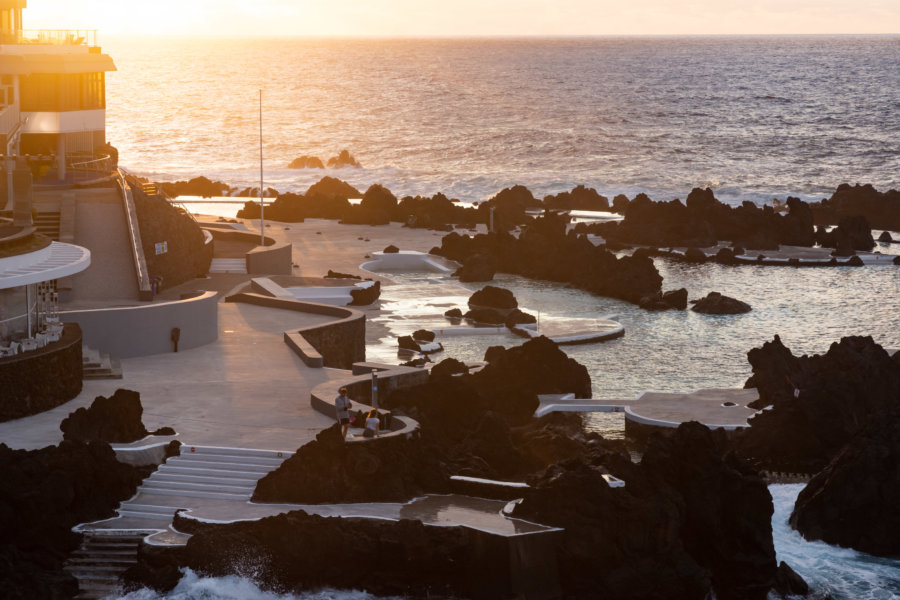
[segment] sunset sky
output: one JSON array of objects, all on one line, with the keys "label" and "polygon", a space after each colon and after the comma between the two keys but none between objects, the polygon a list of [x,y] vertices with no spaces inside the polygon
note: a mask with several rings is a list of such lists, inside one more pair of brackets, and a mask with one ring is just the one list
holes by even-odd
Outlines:
[{"label": "sunset sky", "polygon": [[26,29],[100,29],[102,34],[177,34],[245,36],[426,36],[674,34],[900,33],[900,2],[893,0],[633,0],[460,0],[344,0],[336,2],[308,0],[29,0],[25,16]]}]

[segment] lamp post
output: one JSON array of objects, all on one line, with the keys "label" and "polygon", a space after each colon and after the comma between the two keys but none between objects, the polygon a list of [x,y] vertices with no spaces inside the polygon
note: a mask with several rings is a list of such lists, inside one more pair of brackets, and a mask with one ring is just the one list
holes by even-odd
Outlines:
[{"label": "lamp post", "polygon": [[378,409],[378,387],[377,370],[372,368],[372,404],[373,408]]},{"label": "lamp post", "polygon": [[261,246],[265,246],[264,223],[264,203],[263,199],[264,195],[263,178],[263,156],[262,133],[262,91],[260,88],[259,93],[259,147],[260,169],[260,185],[259,189],[260,213]]}]

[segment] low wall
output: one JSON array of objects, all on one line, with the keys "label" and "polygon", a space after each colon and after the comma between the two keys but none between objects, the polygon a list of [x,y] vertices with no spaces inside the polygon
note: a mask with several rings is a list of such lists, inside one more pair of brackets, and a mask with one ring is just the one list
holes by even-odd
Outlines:
[{"label": "low wall", "polygon": [[172,352],[174,347],[171,337],[173,328],[180,328],[179,351],[206,345],[218,339],[218,300],[216,292],[208,291],[199,296],[184,300],[135,306],[69,311],[60,313],[61,321],[79,323],[83,334],[84,344],[120,358],[127,358]]},{"label": "low wall", "polygon": [[[331,418],[337,418],[334,402],[340,388],[347,387],[349,396],[353,403],[352,412],[360,411],[367,412],[372,408],[371,375],[373,369],[378,371],[378,390],[379,398],[386,398],[393,390],[427,383],[430,373],[422,368],[387,365],[376,363],[361,362],[354,364],[352,372],[345,378],[330,380],[318,385],[311,391],[310,404],[318,412]],[[418,422],[408,417],[392,415],[388,433],[382,433],[379,439],[393,435],[407,435],[417,430],[419,426]]]},{"label": "low wall", "polygon": [[264,246],[259,246],[246,253],[246,266],[248,274],[283,274],[290,275],[292,272],[292,243],[275,243],[275,244]]},{"label": "low wall", "polygon": [[293,330],[287,333],[298,333],[309,342],[322,357],[324,366],[350,370],[355,363],[365,360],[365,313],[350,308],[274,297],[251,293],[239,293],[226,298],[226,302],[243,302],[260,306],[336,317],[335,321]]},{"label": "low wall", "polygon": [[65,323],[61,339],[40,349],[0,359],[0,422],[30,416],[56,407],[70,400],[82,391],[82,331],[76,323]]}]

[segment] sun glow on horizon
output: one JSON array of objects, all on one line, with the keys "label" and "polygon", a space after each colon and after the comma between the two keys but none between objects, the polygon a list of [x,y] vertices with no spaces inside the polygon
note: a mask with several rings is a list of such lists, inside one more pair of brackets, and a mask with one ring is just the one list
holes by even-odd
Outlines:
[{"label": "sun glow on horizon", "polygon": [[452,4],[436,0],[364,0],[327,4],[310,0],[73,0],[29,0],[24,21],[27,29],[98,29],[103,35],[138,34],[255,37],[286,37],[299,36],[358,37],[554,36],[579,35],[780,34],[900,34],[900,6],[893,0],[860,0],[853,5],[845,0],[758,0],[750,4],[742,0],[697,0],[682,3],[665,0],[633,0],[627,5],[609,0],[459,0]]}]

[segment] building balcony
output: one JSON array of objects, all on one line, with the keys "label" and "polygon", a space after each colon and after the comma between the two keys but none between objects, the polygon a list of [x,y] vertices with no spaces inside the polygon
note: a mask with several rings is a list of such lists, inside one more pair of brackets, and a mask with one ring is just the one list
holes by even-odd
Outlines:
[{"label": "building balcony", "polygon": [[83,46],[97,47],[97,30],[21,30],[17,32],[5,32],[0,35],[0,44],[31,44],[54,45]]}]

